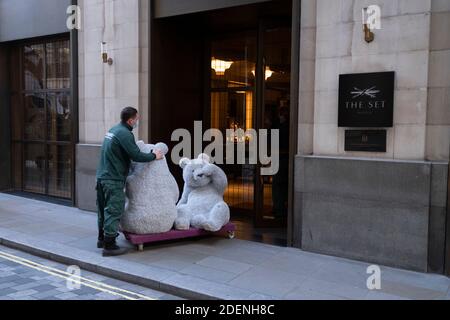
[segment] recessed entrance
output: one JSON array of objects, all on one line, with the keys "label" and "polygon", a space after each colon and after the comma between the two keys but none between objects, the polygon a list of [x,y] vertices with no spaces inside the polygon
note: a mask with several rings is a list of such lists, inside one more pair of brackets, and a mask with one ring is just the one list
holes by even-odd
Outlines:
[{"label": "recessed entrance", "polygon": [[[225,194],[225,200],[232,208],[232,219],[238,226],[238,238],[282,245],[287,245],[289,179],[291,92],[291,35],[292,1],[277,1],[167,18],[154,19],[151,28],[152,33],[151,120],[151,141],[165,141],[173,148],[174,143],[170,142],[171,133],[178,128],[186,128],[192,132],[194,121],[203,121],[203,128],[219,129],[225,137],[227,129],[267,130],[267,145],[271,143],[270,134],[272,130],[279,130],[280,140],[279,170],[274,176],[261,175],[262,164],[251,164],[247,154],[244,164],[220,165],[227,174],[229,186]],[[181,169],[172,164],[171,170],[182,186]],[[239,143],[249,144],[251,137],[235,138],[236,149]]]}]

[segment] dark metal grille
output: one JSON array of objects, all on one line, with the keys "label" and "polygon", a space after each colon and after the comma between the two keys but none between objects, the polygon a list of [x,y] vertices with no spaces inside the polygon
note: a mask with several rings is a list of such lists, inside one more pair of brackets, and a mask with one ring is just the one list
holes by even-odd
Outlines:
[{"label": "dark metal grille", "polygon": [[73,159],[72,110],[70,103],[71,88],[70,73],[70,45],[68,39],[43,41],[39,43],[25,44],[20,47],[20,68],[21,78],[18,92],[20,101],[16,104],[12,111],[13,126],[22,126],[22,128],[13,128],[13,136],[14,156],[15,187],[24,191],[67,199],[72,199]]}]

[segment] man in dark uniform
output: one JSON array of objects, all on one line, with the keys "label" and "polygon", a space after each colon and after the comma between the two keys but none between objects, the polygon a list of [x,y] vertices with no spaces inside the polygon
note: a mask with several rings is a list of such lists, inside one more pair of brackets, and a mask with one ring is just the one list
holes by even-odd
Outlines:
[{"label": "man in dark uniform", "polygon": [[131,161],[144,163],[163,159],[163,155],[158,151],[148,154],[142,153],[136,143],[132,130],[137,127],[139,116],[138,111],[131,107],[127,107],[121,113],[121,122],[109,130],[105,137],[101,150],[101,155],[96,175],[97,183],[96,189],[97,193],[98,223],[99,233],[97,247],[103,249],[103,256],[115,256],[123,254],[127,251],[119,247],[116,243],[120,220],[125,208],[125,193],[124,191],[126,179],[129,173]]}]

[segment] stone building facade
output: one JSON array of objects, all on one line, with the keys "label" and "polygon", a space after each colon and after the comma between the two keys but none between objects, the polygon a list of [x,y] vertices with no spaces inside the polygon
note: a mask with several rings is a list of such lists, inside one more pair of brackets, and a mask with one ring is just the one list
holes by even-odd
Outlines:
[{"label": "stone building facade", "polygon": [[[303,1],[301,37],[300,76],[299,141],[296,162],[295,211],[301,218],[295,228],[297,232],[294,243],[304,249],[421,270],[442,271],[444,246],[449,150],[449,80],[450,59],[448,35],[440,31],[448,28],[450,2],[446,1]],[[344,152],[345,128],[338,128],[336,102],[338,98],[339,74],[372,72],[396,71],[394,114],[394,127],[387,129],[387,153]],[[364,41],[361,29],[361,9],[371,4],[378,4],[382,9],[382,29],[375,31],[375,41],[369,44]]]},{"label": "stone building facade", "polygon": [[[310,251],[426,272],[449,273],[450,256],[448,198],[450,146],[450,34],[450,0],[296,0],[264,1],[250,0],[216,1],[140,0],[79,0],[55,6],[56,0],[45,0],[49,11],[64,19],[52,20],[57,25],[13,32],[14,23],[1,17],[8,12],[33,18],[33,12],[23,13],[18,6],[25,6],[27,1],[0,0],[0,68],[8,69],[7,56],[11,46],[26,40],[64,34],[71,40],[72,107],[74,126],[72,169],[73,179],[72,204],[82,209],[95,210],[94,185],[99,148],[106,131],[117,122],[120,109],[129,105],[137,107],[142,115],[136,138],[154,142],[167,142],[170,129],[207,118],[211,93],[204,66],[211,62],[202,45],[208,42],[212,51],[215,41],[209,30],[222,34],[241,34],[254,29],[257,36],[237,39],[233,45],[244,43],[251,51],[255,48],[255,69],[271,57],[289,56],[289,73],[287,88],[289,93],[274,100],[282,107],[289,101],[290,122],[289,141],[289,177],[286,181],[288,214],[283,228],[287,245]],[[346,131],[353,128],[338,127],[339,75],[381,72],[395,71],[393,127],[375,129],[387,131],[386,152],[345,151]],[[373,30],[375,37],[372,43],[365,42],[361,10],[375,4],[381,8],[381,29]],[[10,134],[5,134],[1,143],[11,151],[0,159],[0,168],[12,175],[0,179],[2,190],[20,189],[20,184],[14,187],[13,150]],[[0,76],[1,127],[11,129],[8,77]],[[289,28],[289,51],[277,51],[276,44],[265,51],[260,39],[271,45],[270,28]],[[68,31],[65,25],[66,9],[72,3],[81,8],[81,29]],[[256,79],[253,87],[240,90],[255,90],[255,117],[264,112],[259,109],[269,94],[257,94],[271,84],[259,89],[265,78],[253,69]],[[113,62],[111,66],[101,61],[100,42],[105,42]],[[265,207],[264,196],[258,196],[266,181],[252,187],[251,196],[262,203],[258,208]],[[255,209],[256,220],[263,227],[280,227],[275,223],[267,222]],[[282,63],[273,63],[272,71],[282,70]],[[227,104],[240,103],[238,98],[230,99]],[[42,26],[50,20],[40,19]],[[256,174],[254,181],[262,177]],[[225,41],[218,46],[223,49]]]}]

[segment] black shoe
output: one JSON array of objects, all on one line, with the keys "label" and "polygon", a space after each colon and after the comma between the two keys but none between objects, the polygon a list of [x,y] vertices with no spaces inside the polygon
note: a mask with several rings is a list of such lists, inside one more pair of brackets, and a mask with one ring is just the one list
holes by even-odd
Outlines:
[{"label": "black shoe", "polygon": [[104,247],[104,243],[105,245],[104,240],[98,240],[97,244],[97,248],[99,249],[103,249]]},{"label": "black shoe", "polygon": [[105,242],[104,239],[104,235],[103,230],[99,230],[97,246],[98,249],[103,249],[104,247]]},{"label": "black shoe", "polygon": [[116,237],[111,237],[105,236],[104,243],[103,255],[104,257],[117,256],[122,255],[128,252],[128,250],[124,248],[120,248],[116,243]]}]

